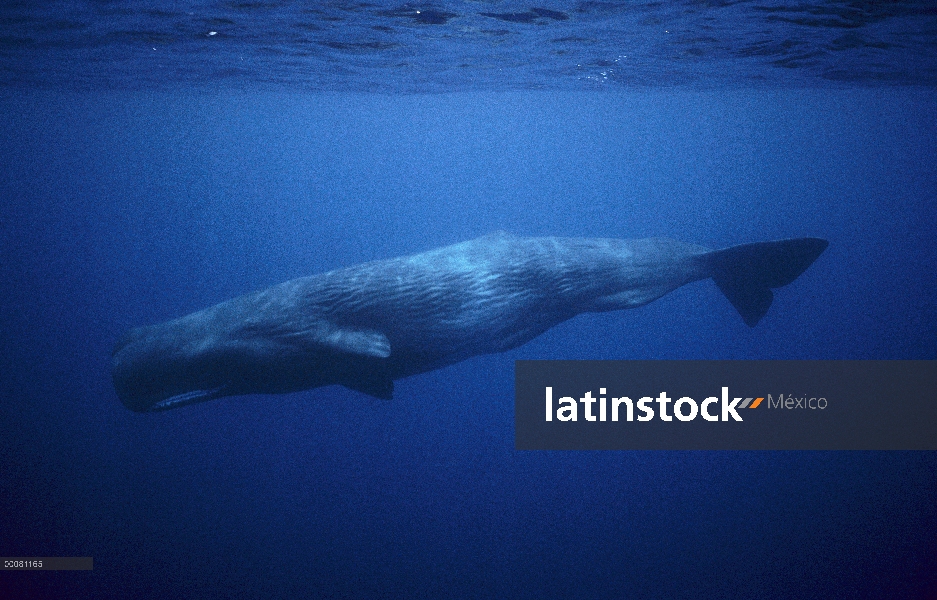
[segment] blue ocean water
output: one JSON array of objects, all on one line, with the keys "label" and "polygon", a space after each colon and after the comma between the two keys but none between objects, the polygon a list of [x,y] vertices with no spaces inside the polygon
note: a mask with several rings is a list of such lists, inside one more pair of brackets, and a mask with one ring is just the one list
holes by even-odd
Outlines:
[{"label": "blue ocean water", "polygon": [[[0,573],[0,588],[23,597],[153,597],[879,598],[937,598],[937,456],[932,452],[520,452],[513,449],[513,360],[525,358],[616,359],[916,359],[937,357],[937,112],[934,10],[926,3],[830,3],[826,4],[577,2],[546,5],[456,1],[430,4],[248,2],[78,2],[5,4],[0,13],[0,550],[3,556],[94,556],[93,572]],[[475,359],[397,382],[394,400],[385,403],[337,386],[288,395],[228,398],[155,414],[133,414],[118,402],[110,377],[110,350],[128,328],[166,320],[287,279],[466,240],[499,229],[519,234],[633,238],[659,235],[713,247],[784,237],[817,236],[830,240],[829,250],[794,283],[779,291],[766,319],[748,329],[711,281],[692,283],[638,310],[575,317],[515,351]]]}]

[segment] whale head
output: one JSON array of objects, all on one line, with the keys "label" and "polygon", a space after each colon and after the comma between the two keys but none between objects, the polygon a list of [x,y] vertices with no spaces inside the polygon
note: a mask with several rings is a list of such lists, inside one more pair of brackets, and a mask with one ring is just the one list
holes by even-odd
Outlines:
[{"label": "whale head", "polygon": [[236,361],[206,344],[194,348],[184,336],[168,336],[156,327],[137,328],[130,331],[117,343],[112,355],[112,372],[113,382],[119,398],[126,407],[136,412],[149,412],[169,409],[224,396],[231,386],[232,374],[236,372]]}]

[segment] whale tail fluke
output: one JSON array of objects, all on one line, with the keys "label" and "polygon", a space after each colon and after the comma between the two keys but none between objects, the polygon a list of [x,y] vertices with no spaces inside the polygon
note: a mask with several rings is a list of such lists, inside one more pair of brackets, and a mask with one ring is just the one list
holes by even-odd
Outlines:
[{"label": "whale tail fluke", "polygon": [[814,262],[828,246],[828,240],[816,238],[801,238],[739,245],[713,252],[707,256],[711,259],[712,277],[719,288],[736,309],[748,326],[754,327],[768,311],[773,299],[772,289],[785,286],[792,282]]}]

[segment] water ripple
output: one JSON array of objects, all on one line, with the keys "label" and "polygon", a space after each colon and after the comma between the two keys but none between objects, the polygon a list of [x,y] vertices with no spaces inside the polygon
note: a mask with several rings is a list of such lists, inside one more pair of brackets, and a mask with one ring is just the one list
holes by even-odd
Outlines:
[{"label": "water ripple", "polygon": [[857,85],[896,84],[934,86],[937,81],[937,7],[927,2],[829,2],[813,4],[742,1],[625,2],[601,0],[528,4],[519,1],[377,2],[220,1],[157,5],[143,1],[80,0],[76,2],[4,3],[0,10],[0,85],[33,87],[140,88],[191,85],[271,86],[305,89],[399,93],[483,89],[577,89],[690,86],[694,87]]}]

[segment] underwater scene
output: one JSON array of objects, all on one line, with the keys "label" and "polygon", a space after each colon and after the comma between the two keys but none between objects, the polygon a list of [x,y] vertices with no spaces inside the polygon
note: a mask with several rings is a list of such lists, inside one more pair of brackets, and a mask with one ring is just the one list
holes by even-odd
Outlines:
[{"label": "underwater scene", "polygon": [[[937,354],[937,12],[932,2],[679,2],[458,0],[430,2],[268,0],[3,2],[0,14],[0,557],[93,557],[93,571],[0,572],[0,596],[12,598],[898,598],[937,599],[937,453],[930,451],[528,451],[515,449],[515,361],[536,359],[933,360]],[[830,242],[757,319],[738,309],[709,274],[661,275],[614,306],[559,302],[574,286],[530,276],[516,298],[540,285],[541,301],[516,309],[512,329],[484,310],[469,323],[412,307],[458,304],[459,294],[441,297],[430,284],[397,297],[373,285],[368,265],[472,241],[486,252],[512,238],[668,238],[697,253],[768,240],[817,237]],[[271,334],[269,322],[201,311],[236,298],[267,309],[288,296],[284,282],[336,271],[360,310],[388,325],[350,330],[303,321],[326,375],[292,362],[280,345],[263,356],[269,379],[248,381],[243,365],[256,365],[255,345],[218,357],[221,321],[266,342],[306,343],[296,330]],[[214,317],[196,339],[185,321],[135,360],[173,351],[199,355],[193,361],[162,361],[144,377],[123,369],[123,352],[157,325],[195,313]],[[339,310],[327,285],[315,310]],[[384,270],[384,285],[398,281],[398,271]],[[373,299],[355,296],[368,279]],[[460,254],[444,265],[466,270]],[[392,373],[370,370],[391,360]]]}]

